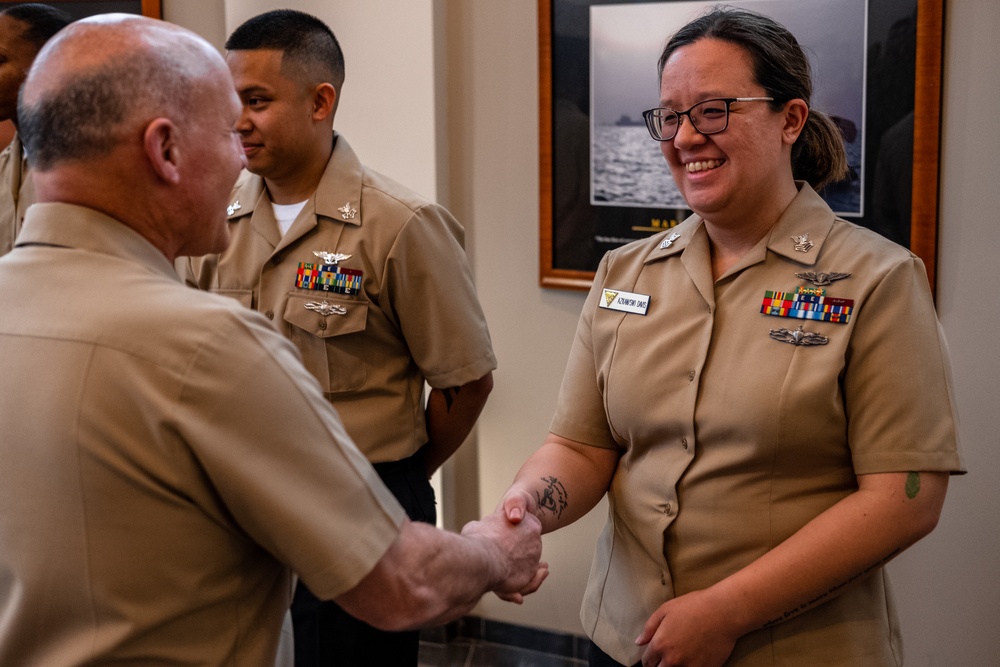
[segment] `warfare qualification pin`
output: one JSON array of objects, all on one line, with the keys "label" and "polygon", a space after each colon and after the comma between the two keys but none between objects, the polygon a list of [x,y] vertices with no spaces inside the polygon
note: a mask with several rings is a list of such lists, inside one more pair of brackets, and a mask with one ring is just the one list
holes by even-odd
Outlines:
[{"label": "warfare qualification pin", "polygon": [[851,273],[846,273],[832,272],[828,273],[820,272],[810,272],[796,273],[796,277],[807,281],[817,286],[827,286],[837,281],[850,277]]},{"label": "warfare qualification pin", "polygon": [[304,304],[304,307],[309,310],[316,312],[325,317],[333,314],[340,315],[345,315],[347,312],[347,308],[337,304],[331,304],[325,300],[321,302],[308,302]]},{"label": "warfare qualification pin", "polygon": [[322,259],[324,264],[331,265],[337,265],[340,261],[344,261],[352,257],[350,254],[334,253],[323,251],[314,251],[313,254]]},{"label": "warfare qualification pin", "polygon": [[818,333],[804,331],[802,326],[793,331],[785,328],[777,329],[771,329],[768,334],[772,339],[798,346],[806,346],[825,345],[830,341],[827,337]]}]

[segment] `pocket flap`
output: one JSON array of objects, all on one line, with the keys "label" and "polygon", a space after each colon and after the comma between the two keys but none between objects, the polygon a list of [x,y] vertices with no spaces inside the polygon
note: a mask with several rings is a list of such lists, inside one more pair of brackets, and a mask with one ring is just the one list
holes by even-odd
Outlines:
[{"label": "pocket flap", "polygon": [[309,333],[321,338],[343,335],[365,331],[369,304],[363,301],[325,294],[309,295],[294,293],[289,295],[284,314],[285,321]]}]

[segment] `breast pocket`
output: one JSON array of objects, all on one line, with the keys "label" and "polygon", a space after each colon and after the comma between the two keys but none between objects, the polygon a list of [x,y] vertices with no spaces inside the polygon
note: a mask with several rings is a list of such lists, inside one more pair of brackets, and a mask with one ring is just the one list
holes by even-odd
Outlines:
[{"label": "breast pocket", "polygon": [[317,379],[325,392],[332,393],[354,390],[362,386],[367,378],[367,360],[365,338],[369,303],[337,295],[290,293],[283,316],[290,327],[290,339],[302,353],[305,366]]}]

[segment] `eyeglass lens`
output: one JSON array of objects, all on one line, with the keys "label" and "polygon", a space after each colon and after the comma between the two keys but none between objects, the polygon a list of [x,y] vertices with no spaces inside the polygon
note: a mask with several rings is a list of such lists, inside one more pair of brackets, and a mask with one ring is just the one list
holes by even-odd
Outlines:
[{"label": "eyeglass lens", "polygon": [[666,109],[656,109],[652,115],[652,128],[661,140],[669,140],[675,136],[679,128],[681,115],[687,115],[697,131],[703,134],[710,134],[720,132],[726,128],[728,119],[728,105],[725,100],[707,100],[694,106],[686,112],[678,112]]}]

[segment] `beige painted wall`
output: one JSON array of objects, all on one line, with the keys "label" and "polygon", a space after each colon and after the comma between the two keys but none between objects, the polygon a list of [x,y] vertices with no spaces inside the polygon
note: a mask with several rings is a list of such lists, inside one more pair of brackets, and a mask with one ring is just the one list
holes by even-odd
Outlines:
[{"label": "beige painted wall", "polygon": [[[349,101],[364,111],[380,91],[402,90],[411,72],[445,93],[432,102],[434,149],[415,149],[402,142],[366,143],[382,128],[375,117],[352,118],[349,136],[366,158],[384,160],[402,181],[415,185],[428,171],[436,172],[438,193],[474,235],[469,250],[500,363],[495,391],[480,421],[478,451],[466,450],[452,469],[450,514],[462,517],[491,510],[520,463],[534,450],[546,432],[583,295],[537,287],[538,164],[536,0],[447,0],[323,2],[284,2],[330,19],[344,43],[350,69],[367,47],[404,50],[406,59],[368,70],[361,85],[349,70]],[[1000,108],[1000,81],[991,65],[1000,28],[1000,3],[946,2],[945,86],[938,308],[952,349],[964,447],[970,474],[953,480],[940,526],[934,533],[891,565],[903,618],[908,667],[1000,665],[1000,643],[994,633],[1000,615],[1000,580],[995,571],[1000,558],[1000,450],[997,446],[1000,357],[992,342],[1000,328],[1000,301],[993,288],[1000,190],[994,182],[1000,137],[991,112]],[[487,597],[476,610],[489,618],[579,633],[578,609],[597,533],[603,521],[603,506],[575,526],[546,538],[546,555],[553,572],[543,589],[519,608]],[[225,26],[281,3],[225,0]],[[197,0],[213,16],[223,0]],[[168,19],[173,8],[196,0],[163,0]],[[418,15],[399,23],[394,16],[412,6]],[[197,13],[188,26],[198,30],[202,20]],[[357,88],[373,86],[371,99]],[[333,18],[334,7],[347,9]]]}]

